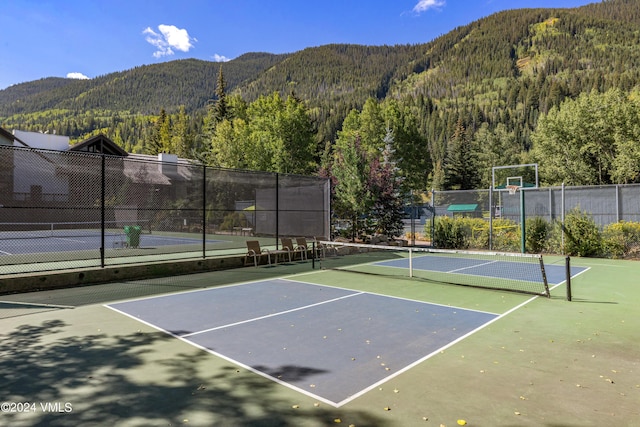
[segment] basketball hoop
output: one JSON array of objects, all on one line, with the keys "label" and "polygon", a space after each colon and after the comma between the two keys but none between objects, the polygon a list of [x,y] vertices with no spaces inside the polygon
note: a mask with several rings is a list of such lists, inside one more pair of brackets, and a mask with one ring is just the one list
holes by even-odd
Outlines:
[{"label": "basketball hoop", "polygon": [[521,187],[517,185],[507,185],[506,187],[510,195],[514,195],[516,192]]}]

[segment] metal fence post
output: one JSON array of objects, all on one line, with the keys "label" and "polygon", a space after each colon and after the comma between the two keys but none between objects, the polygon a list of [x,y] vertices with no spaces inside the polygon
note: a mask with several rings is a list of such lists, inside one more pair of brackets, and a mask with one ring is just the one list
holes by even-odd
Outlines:
[{"label": "metal fence post", "polygon": [[561,251],[563,255],[565,246],[564,242],[565,238],[565,186],[564,181],[561,186],[561,247],[562,245]]},{"label": "metal fence post", "polygon": [[436,207],[435,203],[436,199],[436,190],[432,188],[432,197],[431,204],[433,208],[431,222],[430,231],[431,237],[430,235],[431,241],[431,247],[435,248],[436,247],[435,236],[435,231],[436,211]]},{"label": "metal fence post", "polygon": [[615,194],[616,214],[616,220],[618,223],[621,219],[620,214],[620,203],[619,196],[620,192],[619,185],[616,185],[615,188]]},{"label": "metal fence post", "polygon": [[106,231],[105,224],[106,217],[105,208],[106,186],[106,162],[105,155],[103,152],[101,155],[101,236],[100,259],[101,267],[104,268],[105,266],[105,235]]},{"label": "metal fence post", "polygon": [[207,189],[207,176],[206,172],[207,168],[203,163],[203,180],[202,187],[203,185],[202,194],[202,251],[202,255],[203,259],[206,258],[206,229],[207,225],[206,216],[207,212],[206,211],[206,203],[207,197],[206,199]]},{"label": "metal fence post", "polygon": [[279,216],[280,212],[279,205],[279,175],[277,172],[275,176],[276,198],[276,218],[275,231],[276,237],[275,235],[276,243],[276,249],[279,249]]},{"label": "metal fence post", "polygon": [[489,245],[488,249],[492,251],[492,247],[493,223],[494,212],[493,201],[493,188],[489,187],[489,209],[490,213],[489,218],[489,226],[488,245]]}]

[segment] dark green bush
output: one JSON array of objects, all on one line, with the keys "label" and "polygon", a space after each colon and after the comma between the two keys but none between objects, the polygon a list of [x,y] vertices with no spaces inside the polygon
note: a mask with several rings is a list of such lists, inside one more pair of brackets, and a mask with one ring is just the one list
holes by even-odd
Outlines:
[{"label": "dark green bush", "polygon": [[546,220],[541,217],[534,217],[526,220],[526,248],[528,252],[535,253],[541,253],[546,250],[548,233],[549,233],[550,225]]},{"label": "dark green bush", "polygon": [[[602,232],[590,215],[575,208],[566,215],[564,225],[558,221],[550,223],[540,217],[526,219],[526,250],[531,253],[540,253],[545,252],[586,257],[605,256],[615,258],[640,258],[640,223],[622,221],[605,227]],[[489,249],[489,222],[481,218],[461,218],[439,217],[435,220],[434,235],[435,247],[450,249]],[[512,220],[498,218],[493,220],[492,250],[518,253],[521,249],[521,226]],[[424,228],[428,234],[429,225]]]},{"label": "dark green bush", "polygon": [[477,249],[489,249],[489,223],[487,220],[480,218],[462,218],[459,219],[467,237],[467,247]]},{"label": "dark green bush", "polygon": [[620,221],[620,222],[607,225],[604,229],[602,235],[602,241],[603,251],[606,256],[613,258],[634,258],[640,256],[640,223]]},{"label": "dark green bush", "polygon": [[493,223],[492,249],[497,251],[512,252],[520,251],[520,238],[521,234],[520,230],[520,226],[513,221],[512,220],[499,218],[494,220]]},{"label": "dark green bush", "polygon": [[591,216],[578,208],[574,208],[565,216],[564,229],[565,233],[564,246],[564,253],[568,255],[587,257],[600,255],[602,252],[602,237],[599,228]]},{"label": "dark green bush", "polygon": [[467,247],[467,240],[465,231],[461,221],[447,217],[439,217],[436,219],[434,233],[435,247],[439,248],[454,249],[462,249]]}]

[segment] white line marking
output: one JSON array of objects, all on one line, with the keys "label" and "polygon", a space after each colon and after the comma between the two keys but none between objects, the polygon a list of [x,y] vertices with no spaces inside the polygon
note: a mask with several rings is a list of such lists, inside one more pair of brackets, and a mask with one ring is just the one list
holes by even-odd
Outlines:
[{"label": "white line marking", "polygon": [[120,310],[108,305],[103,306],[132,319],[136,321],[144,324],[156,330],[160,331],[185,343],[205,351],[210,354],[214,355],[254,373],[288,388],[297,391],[315,399],[335,407],[337,407],[336,403],[307,391],[256,369],[241,362],[198,344],[188,339],[173,333]]},{"label": "white line marking", "polygon": [[422,358],[410,364],[391,375],[366,388],[344,400],[336,403],[336,407],[339,407],[361,396],[377,387],[414,367],[432,357],[438,354],[479,331],[525,305],[538,298],[540,296],[535,296],[515,307],[489,321],[485,323],[473,330],[442,347],[436,350]]},{"label": "white line marking", "polygon": [[212,331],[222,329],[252,322],[286,314],[329,303],[348,298],[355,296],[366,294],[363,292],[359,292],[348,295],[324,301],[288,310],[254,318],[229,324],[211,328],[204,330],[181,335],[181,337],[188,337]]},{"label": "white line marking", "polygon": [[[379,293],[367,291],[365,293],[364,291],[360,293],[383,297],[418,303],[427,305],[431,305],[450,309],[481,313],[493,315],[497,316],[500,314],[497,313],[480,310],[464,307],[444,304],[421,300],[414,299]],[[299,283],[318,286],[356,292],[352,289],[327,285],[318,285],[320,284],[284,278],[282,280],[290,281],[295,283]]]},{"label": "white line marking", "polygon": [[474,265],[460,268],[448,271],[446,272],[449,273],[453,273],[464,270],[468,269],[472,269],[477,267],[481,267],[487,265],[488,265],[499,262],[496,260],[492,260],[494,261],[487,261],[489,262]]},{"label": "white line marking", "polygon": [[9,304],[26,306],[39,307],[51,308],[66,309],[74,309],[75,307],[73,306],[53,304],[39,303],[35,303],[23,302],[4,300],[0,300],[0,304]]}]

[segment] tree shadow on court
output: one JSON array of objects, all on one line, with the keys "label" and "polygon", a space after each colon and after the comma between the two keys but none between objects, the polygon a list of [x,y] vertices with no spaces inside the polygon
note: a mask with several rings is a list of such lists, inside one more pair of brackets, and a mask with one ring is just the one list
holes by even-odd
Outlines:
[{"label": "tree shadow on court", "polygon": [[275,368],[260,365],[253,367],[257,370],[271,376],[271,377],[280,379],[289,382],[294,382],[302,380],[313,375],[325,373],[325,370],[319,370],[315,368],[297,366],[287,365]]},{"label": "tree shadow on court", "polygon": [[[290,401],[277,392],[280,385],[232,364],[218,361],[211,363],[214,356],[195,348],[162,359],[162,347],[175,345],[171,336],[158,332],[141,332],[118,335],[104,333],[74,334],[77,329],[61,320],[50,320],[37,325],[24,324],[11,331],[0,334],[0,376],[3,380],[1,401],[34,404],[22,412],[1,412],[0,417],[2,425],[57,426],[81,425],[86,426],[123,425],[268,426],[332,425],[338,417],[345,424],[385,426],[387,422],[368,413],[314,404],[309,397],[302,395],[297,403]],[[44,411],[40,403],[57,404],[51,413]],[[302,377],[307,374],[306,368],[298,366],[297,375]]]}]

